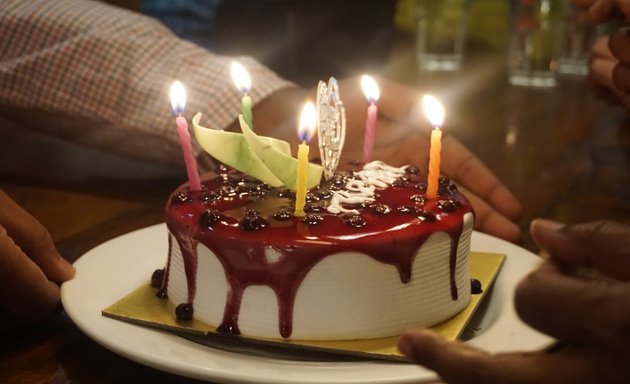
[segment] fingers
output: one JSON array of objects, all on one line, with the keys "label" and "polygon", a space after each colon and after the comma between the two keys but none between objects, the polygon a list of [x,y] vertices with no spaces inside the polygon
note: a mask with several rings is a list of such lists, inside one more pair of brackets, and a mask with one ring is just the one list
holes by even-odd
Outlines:
[{"label": "fingers", "polygon": [[614,5],[613,0],[599,0],[594,2],[594,4],[590,7],[588,11],[589,15],[593,21],[598,22],[602,22],[607,20],[613,17]]},{"label": "fingers", "polygon": [[630,227],[616,223],[604,221],[566,226],[562,224],[542,219],[538,219],[533,221],[530,227],[530,231],[534,240],[538,245],[549,253],[552,259],[567,264],[584,267],[593,267],[611,277],[624,280],[630,280]]},{"label": "fingers", "polygon": [[630,2],[627,0],[613,0],[614,5],[613,6],[614,11],[613,14],[614,15],[615,11],[618,15],[620,13],[626,21],[630,19]]},{"label": "fingers", "polygon": [[589,7],[598,0],[572,0],[571,3],[575,6],[581,8]]},{"label": "fingers", "polygon": [[515,220],[519,218],[522,212],[522,208],[519,202],[516,198],[482,162],[452,136],[446,136],[443,141],[442,153],[443,163],[442,168],[447,175],[455,180],[480,198],[488,202],[491,206],[508,219]]},{"label": "fingers", "polygon": [[[489,379],[485,365],[490,361],[489,356],[486,352],[473,348],[466,344],[458,343],[448,343],[431,331],[414,331],[405,333],[399,338],[397,346],[400,352],[409,357],[412,361],[435,371],[449,383],[472,383],[476,380]],[[492,381],[484,381],[489,383]]]},{"label": "fingers", "polygon": [[612,74],[612,82],[617,90],[618,90],[624,94],[628,93],[630,90],[630,67],[620,64],[622,63],[618,63],[613,67]]},{"label": "fingers", "polygon": [[404,85],[379,76],[375,76],[375,79],[378,83],[381,89],[382,98],[379,102],[379,113],[380,113],[389,118],[401,122],[406,122],[410,116],[413,107],[420,99],[420,95],[410,87]]},{"label": "fingers", "polygon": [[[630,28],[620,28],[609,37],[598,38],[593,45],[590,66],[589,79],[594,85],[595,94],[609,102],[618,103],[630,109]],[[619,9],[626,13],[630,16],[630,2],[626,1],[620,1],[615,4]],[[598,7],[604,7],[603,4]]]},{"label": "fingers", "polygon": [[621,104],[625,107],[630,107],[630,99],[625,91],[630,90],[630,74],[628,71],[629,67],[624,65],[620,65],[618,60],[612,53],[609,48],[609,37],[604,37],[596,40],[592,48],[592,57],[590,63],[589,80],[593,87],[595,94],[599,97],[610,103]]},{"label": "fingers", "polygon": [[618,92],[613,82],[612,74],[617,63],[616,61],[611,60],[603,58],[594,58],[590,64],[590,76],[591,80],[596,84],[604,87],[614,92]]},{"label": "fingers", "polygon": [[592,66],[598,72],[597,76],[604,84],[612,89],[624,106],[630,105],[630,99],[628,95],[630,91],[630,28],[620,28],[608,39],[608,48],[614,58],[605,57],[605,52],[601,53],[601,48],[598,52],[599,56],[593,59]]},{"label": "fingers", "polygon": [[471,203],[475,212],[475,229],[500,238],[513,243],[520,243],[522,235],[520,228],[511,220],[504,216],[479,197],[460,186],[460,190],[464,193]]},{"label": "fingers", "polygon": [[617,31],[609,38],[600,38],[595,41],[592,50],[592,56],[590,64],[589,80],[595,85],[595,90],[597,95],[611,102],[622,104],[625,108],[630,108],[630,28],[622,28]]},{"label": "fingers", "polygon": [[609,44],[610,38],[609,36],[603,36],[595,39],[591,48],[591,54],[593,57],[609,59],[610,60],[616,60],[609,48]]},{"label": "fingers", "polygon": [[59,307],[60,295],[58,286],[49,280],[39,267],[30,259],[21,250],[13,241],[4,228],[0,226],[0,280],[2,287],[0,291],[0,312],[16,320],[27,322],[37,322],[54,313]]},{"label": "fingers", "polygon": [[582,344],[603,346],[608,349],[612,348],[619,352],[628,353],[630,348],[630,336],[627,331],[630,326],[630,289],[625,283],[609,280],[579,278],[568,274],[557,265],[551,262],[544,262],[539,269],[531,273],[518,284],[515,294],[515,307],[520,317],[531,326],[560,340]]},{"label": "fingers", "polygon": [[492,355],[463,343],[445,341],[431,331],[416,331],[403,334],[398,343],[399,350],[415,362],[437,372],[441,378],[450,384],[472,384],[481,383],[485,384],[504,383],[570,383],[621,382],[625,376],[625,362],[620,358],[613,360],[610,356],[599,351],[571,349],[551,354],[541,352],[521,353],[521,352]]},{"label": "fingers", "polygon": [[630,28],[626,27],[622,27],[615,31],[610,37],[608,41],[610,51],[613,56],[619,60],[622,64],[626,65],[630,65]]},{"label": "fingers", "polygon": [[618,61],[612,54],[609,48],[609,37],[597,38],[592,47],[592,56],[590,64],[590,76],[595,83],[613,90],[615,89],[614,85],[612,82],[612,72]]},{"label": "fingers", "polygon": [[60,256],[55,247],[49,232],[35,219],[0,190],[0,226],[4,227],[8,235],[22,251],[27,256],[40,268],[49,279],[55,282],[60,283],[71,278],[74,274],[74,268],[64,259]]}]

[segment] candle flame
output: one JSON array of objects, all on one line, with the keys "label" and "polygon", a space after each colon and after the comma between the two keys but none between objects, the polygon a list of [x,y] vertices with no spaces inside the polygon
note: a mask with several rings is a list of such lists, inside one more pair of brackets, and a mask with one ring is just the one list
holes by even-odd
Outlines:
[{"label": "candle flame", "polygon": [[182,83],[178,80],[171,85],[170,90],[170,98],[173,111],[176,115],[180,115],[184,112],[185,108],[186,100],[186,91]]},{"label": "candle flame", "polygon": [[380,90],[378,85],[372,77],[368,75],[361,75],[361,86],[365,96],[369,103],[375,103],[379,101],[380,95]]},{"label": "candle flame", "polygon": [[248,72],[243,65],[236,61],[231,62],[231,75],[234,83],[239,91],[244,94],[250,91],[251,87],[251,78]]},{"label": "candle flame", "polygon": [[441,102],[436,98],[430,95],[424,95],[422,100],[423,106],[423,111],[425,115],[431,124],[436,128],[440,128],[444,122],[445,116],[445,110]]},{"label": "candle flame", "polygon": [[301,142],[308,142],[312,137],[314,133],[316,126],[316,110],[314,105],[312,102],[308,101],[304,106],[301,113],[299,122],[298,131],[298,137]]}]

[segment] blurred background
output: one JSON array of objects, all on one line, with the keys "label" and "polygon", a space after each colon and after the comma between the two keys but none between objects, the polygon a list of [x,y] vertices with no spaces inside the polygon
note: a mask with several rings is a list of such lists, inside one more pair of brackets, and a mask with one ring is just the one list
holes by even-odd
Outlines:
[{"label": "blurred background", "polygon": [[[429,71],[418,68],[416,45],[418,8],[422,4],[440,4],[462,0],[320,0],[316,2],[301,0],[108,0],[108,2],[156,17],[181,36],[225,55],[249,55],[268,65],[282,76],[306,87],[314,87],[319,79],[360,75],[364,72],[378,73],[440,98],[447,108],[445,131],[455,136],[487,165],[516,195],[525,207],[525,213],[518,223],[525,233],[532,218],[543,217],[566,222],[582,222],[605,218],[630,223],[630,122],[625,111],[595,98],[583,74],[559,76],[557,85],[548,88],[515,86],[509,83],[510,50],[514,0],[471,0],[467,2],[466,38],[463,62],[460,69],[453,71]],[[50,229],[60,248],[68,254],[79,255],[91,246],[120,233],[162,221],[164,199],[174,187],[186,179],[180,167],[168,166],[98,151],[9,126],[0,132],[0,186],[42,221]],[[552,7],[560,5],[566,12],[569,0],[536,0],[530,2]],[[537,249],[526,235],[523,245],[530,250]]]},{"label": "blurred background", "polygon": [[[228,55],[250,55],[270,67],[284,77],[305,86],[313,86],[317,81],[331,75],[340,78],[363,72],[384,72],[384,68],[389,68],[388,63],[397,59],[392,54],[401,44],[408,51],[408,40],[414,39],[417,0],[321,0],[317,1],[295,0],[190,0],[184,1],[158,0],[110,1],[114,4],[135,10],[157,18],[181,37],[191,40],[218,53]],[[476,47],[486,47],[495,49],[507,46],[508,39],[510,2],[503,0],[475,0],[470,2],[467,44]],[[396,73],[387,73],[391,77],[396,77]]]}]

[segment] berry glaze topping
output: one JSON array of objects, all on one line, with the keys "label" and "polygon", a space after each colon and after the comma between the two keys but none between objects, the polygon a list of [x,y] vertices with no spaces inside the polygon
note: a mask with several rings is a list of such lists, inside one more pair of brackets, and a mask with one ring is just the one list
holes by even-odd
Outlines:
[{"label": "berry glaze topping", "polygon": [[[166,206],[166,222],[174,240],[169,235],[169,256],[161,287],[158,292],[158,297],[166,297],[172,242],[177,241],[182,253],[188,289],[188,304],[193,303],[196,291],[197,247],[200,242],[214,253],[224,268],[229,286],[227,302],[222,323],[217,330],[226,333],[239,334],[238,320],[242,295],[247,287],[253,285],[267,285],[276,293],[279,305],[280,333],[285,339],[291,335],[294,298],[303,280],[313,266],[329,255],[350,251],[366,254],[377,261],[395,266],[403,283],[410,281],[413,261],[417,251],[432,233],[440,230],[451,237],[450,258],[450,282],[452,299],[457,300],[458,295],[455,280],[457,245],[462,231],[464,214],[473,209],[451,180],[441,178],[437,201],[425,200],[426,182],[414,167],[408,167],[388,186],[374,188],[373,197],[365,202],[343,206],[345,212],[331,213],[326,208],[336,191],[343,190],[349,181],[355,179],[354,172],[362,170],[356,165],[351,165],[349,171],[341,172],[307,193],[306,215],[298,218],[292,214],[296,196],[288,189],[275,189],[237,171],[222,167],[217,174],[207,175],[200,191],[189,191],[185,185],[173,192]],[[280,258],[268,259],[265,252],[270,247]]]}]

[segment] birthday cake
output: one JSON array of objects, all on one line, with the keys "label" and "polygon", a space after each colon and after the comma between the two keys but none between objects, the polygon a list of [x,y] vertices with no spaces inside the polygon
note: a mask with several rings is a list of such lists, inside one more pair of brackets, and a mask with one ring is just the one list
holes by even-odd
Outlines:
[{"label": "birthday cake", "polygon": [[309,135],[299,133],[303,141],[296,159],[292,157],[288,143],[255,134],[250,123],[240,116],[242,133],[218,131],[201,126],[199,113],[193,120],[196,139],[207,152],[222,164],[217,172],[204,175],[201,182],[183,184],[173,192],[166,207],[169,248],[165,267],[156,271],[151,279],[158,296],[172,301],[178,321],[185,322],[194,319],[216,327],[217,332],[261,338],[304,340],[345,340],[375,338],[397,335],[407,329],[434,325],[450,318],[465,308],[470,300],[469,252],[474,215],[470,204],[449,179],[424,174],[415,166],[394,167],[379,161],[345,164],[338,170],[340,152],[345,136],[345,119],[335,83],[332,79],[327,88],[322,82],[318,91],[317,121],[306,125],[318,126],[321,166],[307,161]]}]

